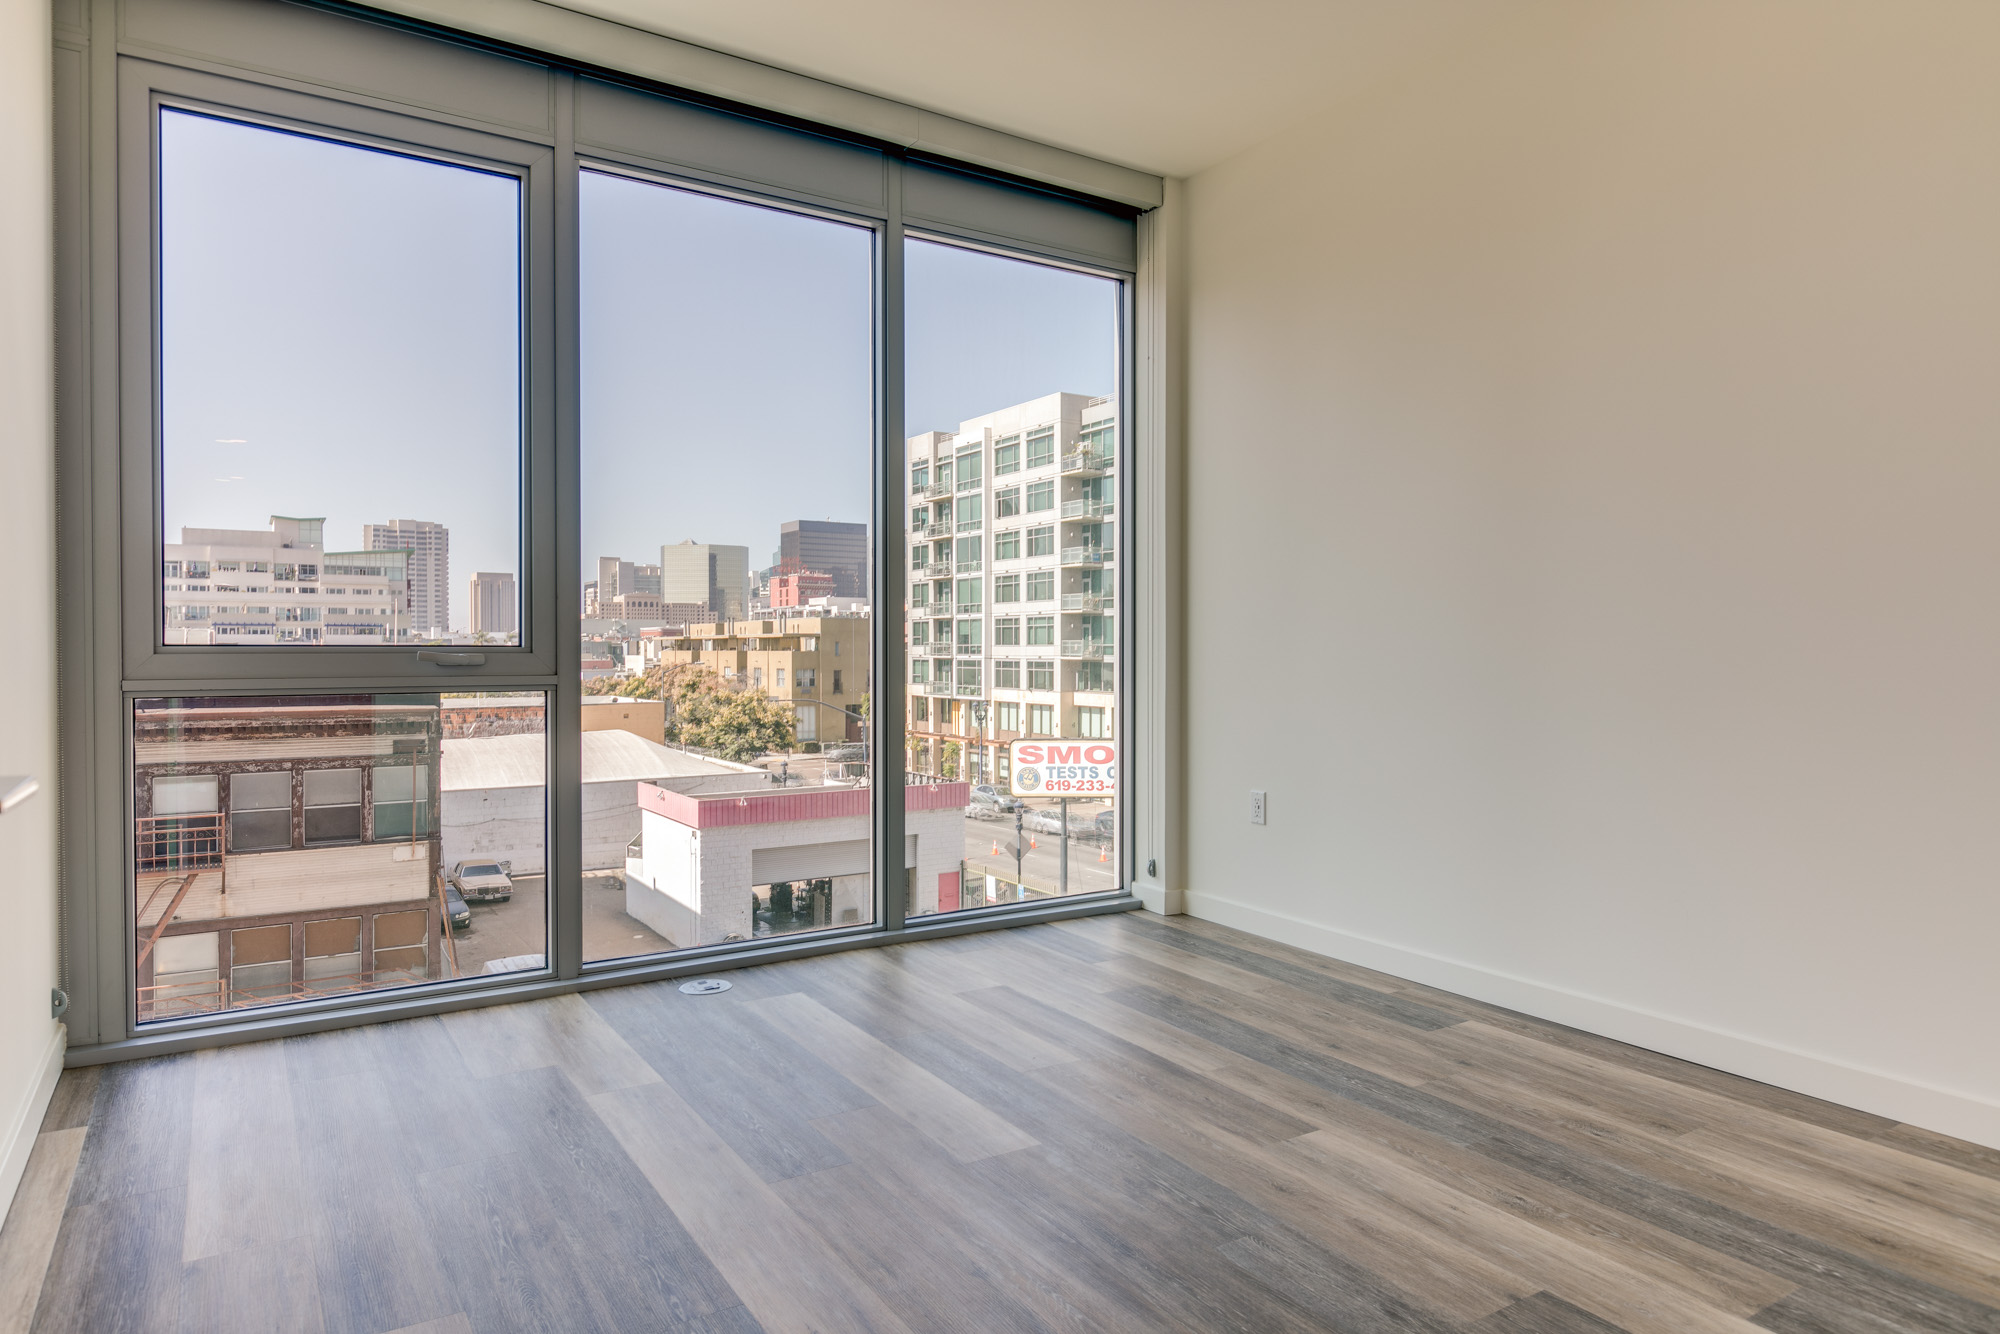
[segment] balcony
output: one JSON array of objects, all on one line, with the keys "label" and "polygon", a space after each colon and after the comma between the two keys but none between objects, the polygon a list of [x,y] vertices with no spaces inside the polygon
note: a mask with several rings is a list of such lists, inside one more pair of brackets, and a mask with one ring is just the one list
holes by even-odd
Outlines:
[{"label": "balcony", "polygon": [[1086,449],[1065,452],[1061,458],[1060,472],[1066,474],[1100,476],[1109,472],[1115,467],[1113,454]]},{"label": "balcony", "polygon": [[963,574],[980,572],[983,567],[983,562],[980,558],[971,560],[961,560],[956,562],[955,569],[958,574]]},{"label": "balcony", "polygon": [[1062,548],[1058,563],[1064,566],[1101,567],[1112,563],[1113,553],[1109,548],[1082,547]]},{"label": "balcony", "polygon": [[1095,613],[1113,610],[1115,598],[1113,594],[1077,593],[1061,595],[1061,610],[1065,612],[1082,613]]},{"label": "balcony", "polygon": [[934,681],[925,684],[923,693],[929,696],[951,696],[954,688],[949,681],[943,682]]},{"label": "balcony", "polygon": [[1061,517],[1065,520],[1083,519],[1113,516],[1115,502],[1111,500],[1079,499],[1064,502],[1061,507]]},{"label": "balcony", "polygon": [[938,481],[914,493],[934,497],[950,496],[953,492],[953,484],[948,481]]},{"label": "balcony", "polygon": [[983,528],[983,518],[975,518],[967,520],[959,520],[956,524],[956,532],[963,533],[978,531]]},{"label": "balcony", "polygon": [[222,814],[211,813],[138,818],[135,822],[135,845],[136,869],[141,874],[212,869],[222,865]]},{"label": "balcony", "polygon": [[1072,659],[1102,660],[1114,657],[1114,646],[1111,642],[1084,640],[1062,641],[1060,648],[1060,657]]}]

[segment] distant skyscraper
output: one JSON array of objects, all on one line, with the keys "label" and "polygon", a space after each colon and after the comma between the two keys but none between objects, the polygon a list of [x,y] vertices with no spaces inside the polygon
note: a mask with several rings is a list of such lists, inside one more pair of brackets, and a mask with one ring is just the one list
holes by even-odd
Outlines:
[{"label": "distant skyscraper", "polygon": [[363,546],[367,551],[409,551],[409,625],[418,638],[439,638],[451,633],[449,606],[449,535],[446,526],[430,521],[401,519],[384,523],[363,525]]},{"label": "distant skyscraper", "polygon": [[516,582],[512,572],[477,572],[470,582],[471,628],[473,632],[501,636],[514,636],[518,631]]},{"label": "distant skyscraper", "polygon": [[[749,582],[749,554],[746,546],[698,544],[690,540],[661,548],[659,597],[664,604],[703,604],[716,619],[738,619],[747,615]],[[604,594],[600,584],[600,602]]]},{"label": "distant skyscraper", "polygon": [[823,572],[833,577],[833,596],[864,599],[869,596],[868,526],[862,523],[798,520],[781,524],[777,573]]}]

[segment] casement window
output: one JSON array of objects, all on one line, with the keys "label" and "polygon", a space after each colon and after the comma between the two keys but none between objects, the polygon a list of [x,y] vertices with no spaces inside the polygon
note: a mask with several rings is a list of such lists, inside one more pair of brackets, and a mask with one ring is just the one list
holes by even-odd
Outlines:
[{"label": "casement window", "polygon": [[[1104,519],[1120,486],[1112,417],[1131,418],[1138,195],[1149,177],[1083,159],[1045,187],[1010,184],[982,138],[977,165],[885,148],[890,134],[805,122],[795,105],[760,114],[748,65],[741,98],[686,93],[625,74],[346,9],[233,0],[231,23],[214,23],[208,0],[147,0],[145,22],[175,30],[60,64],[57,137],[64,180],[104,184],[62,194],[58,302],[84,322],[57,351],[78,404],[59,430],[59,525],[71,588],[58,629],[65,676],[65,772],[80,775],[63,816],[70,1040],[77,1049],[349,1008],[387,1015],[480,995],[691,970],[712,957],[913,931],[956,897],[904,870],[906,834],[949,840],[956,784],[905,787],[908,732],[938,694],[1019,731],[994,689],[1054,691],[1053,662],[983,664],[986,563],[1055,556],[1074,496]],[[781,920],[730,881],[723,860],[689,869],[682,829],[704,829],[746,766],[772,766],[811,745],[865,794],[811,876],[835,886],[826,921]],[[651,702],[662,671],[682,694],[651,714],[685,768],[717,780],[608,820],[591,795],[617,786],[607,695]],[[1131,854],[1079,862],[1018,905],[1032,916],[1060,891],[1115,899],[1129,888]],[[616,930],[582,932],[585,881],[622,875]],[[1053,600],[1053,569],[995,576],[993,603]],[[996,620],[993,641],[1052,652],[1054,615]],[[827,807],[772,791],[770,847]],[[1027,385],[963,331],[972,321],[1048,376]],[[449,930],[457,897],[505,930]],[[564,22],[613,42],[617,27],[563,10]],[[1086,427],[1071,460],[1050,418]],[[993,534],[985,525],[1025,513],[1048,522]],[[1104,740],[1124,706],[1114,668]]]},{"label": "casement window", "polygon": [[[1055,706],[1047,704],[1030,704],[1028,708],[1028,725],[1027,730],[1030,734],[1040,736],[1055,736]],[[1048,687],[1035,685],[1033,677],[1035,664],[1030,664],[1030,689],[1043,689]]]}]

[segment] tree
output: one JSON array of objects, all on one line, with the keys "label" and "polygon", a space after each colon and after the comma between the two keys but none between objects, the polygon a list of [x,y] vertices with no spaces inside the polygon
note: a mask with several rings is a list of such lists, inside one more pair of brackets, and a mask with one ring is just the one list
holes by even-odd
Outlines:
[{"label": "tree", "polygon": [[746,762],[769,752],[791,749],[795,741],[795,722],[792,710],[756,691],[733,687],[718,680],[712,672],[703,671],[682,677],[669,701],[668,738],[710,751],[735,762]]},{"label": "tree", "polygon": [[959,762],[962,751],[961,743],[954,741],[948,741],[944,744],[940,771],[942,777],[956,780],[959,776]]}]

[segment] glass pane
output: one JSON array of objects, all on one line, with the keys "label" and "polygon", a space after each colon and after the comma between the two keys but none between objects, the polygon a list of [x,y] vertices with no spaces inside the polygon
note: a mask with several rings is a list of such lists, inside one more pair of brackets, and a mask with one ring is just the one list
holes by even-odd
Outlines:
[{"label": "glass pane", "polygon": [[581,195],[583,657],[584,959],[597,960],[875,921],[869,848],[870,544],[874,234],[865,229],[607,174],[584,172]]},{"label": "glass pane", "polygon": [[211,1011],[542,966],[545,953],[545,698],[541,693],[460,695],[362,694],[138,700],[133,713],[137,1010],[142,1023]]},{"label": "glass pane", "polygon": [[519,642],[521,391],[520,187],[514,178],[171,109],[160,112],[160,221],[164,643],[308,646],[451,642]]},{"label": "glass pane", "polygon": [[911,916],[1116,888],[1115,516],[1120,285],[1116,281],[925,241],[907,247],[907,400],[911,581],[905,620],[913,665],[905,729],[906,781],[911,787],[968,802],[960,845],[947,865],[923,869],[912,884]]}]

